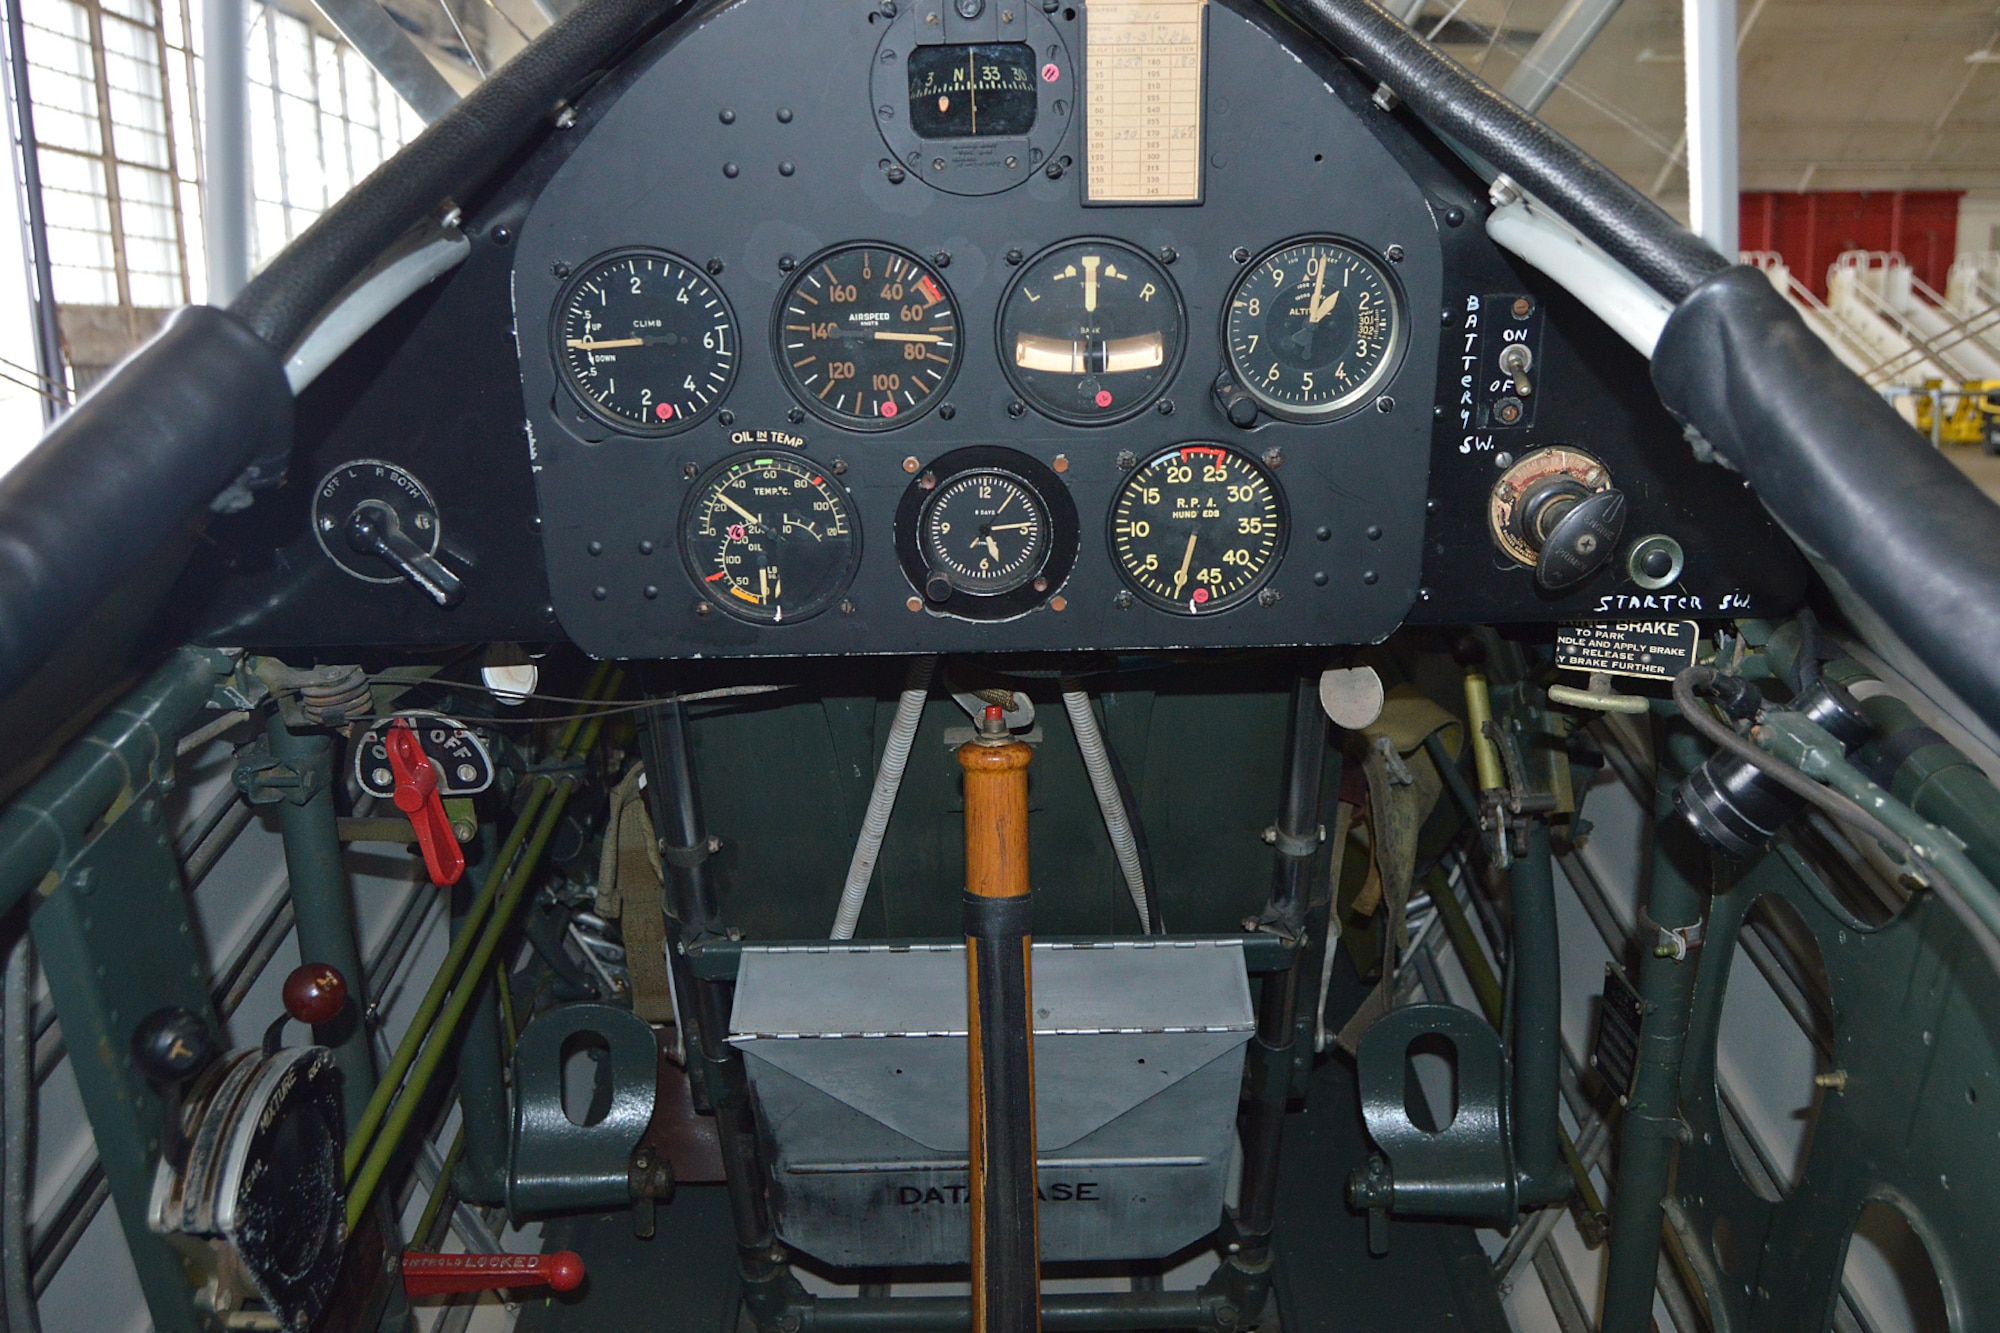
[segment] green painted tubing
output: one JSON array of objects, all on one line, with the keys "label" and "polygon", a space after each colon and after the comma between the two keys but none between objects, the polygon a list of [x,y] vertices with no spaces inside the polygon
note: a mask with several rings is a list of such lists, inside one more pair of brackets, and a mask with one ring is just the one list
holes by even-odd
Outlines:
[{"label": "green painted tubing", "polygon": [[[574,774],[565,774],[553,780],[553,790],[533,833],[514,867],[463,971],[464,983],[455,987],[435,1023],[426,1031],[421,1052],[367,1156],[351,1182],[347,1210],[350,1233],[363,1216],[375,1190],[401,1142],[451,1044],[451,1038],[475,996],[533,876],[533,872],[556,829],[567,801],[581,780]],[[577,752],[586,754],[595,745],[604,721],[599,715],[585,724]]]},{"label": "green painted tubing", "polygon": [[331,966],[348,979],[349,1009],[335,1020],[347,1030],[332,1050],[343,1079],[342,1100],[346,1124],[351,1132],[377,1083],[366,1015],[369,1001],[334,803],[337,773],[332,736],[322,731],[294,731],[273,711],[266,729],[271,758],[297,771],[308,794],[303,801],[281,800],[277,809],[301,960]]},{"label": "green painted tubing", "polygon": [[[1650,1326],[1657,1281],[1665,1196],[1678,1145],[1681,1066],[1690,1020],[1698,951],[1677,959],[1642,938],[1639,988],[1642,1015],[1634,1085],[1625,1105],[1613,1197],[1601,1333],[1646,1333]],[[1645,912],[1660,928],[1677,929],[1694,925],[1703,919],[1703,896],[1682,868],[1685,864],[1707,865],[1707,853],[1696,841],[1691,828],[1675,816],[1671,795],[1680,777],[1703,756],[1678,752],[1662,763],[1655,805],[1655,846]]]},{"label": "green painted tubing", "polygon": [[417,1225],[411,1233],[413,1248],[424,1251],[435,1250],[443,1240],[441,1222],[445,1200],[451,1195],[454,1173],[465,1148],[464,1132],[462,1127],[455,1136],[441,1164],[436,1183],[427,1201]]},{"label": "green painted tubing", "polygon": [[506,880],[498,869],[507,865],[521,847],[553,785],[545,777],[532,779],[528,799],[496,858],[495,870],[468,911],[463,928],[453,939],[446,956],[346,1144],[344,1171],[351,1180],[424,1042],[432,1024],[451,991]]},{"label": "green painted tubing", "polygon": [[[497,908],[484,922],[464,973],[469,982],[453,988],[435,1022],[423,1029],[420,1048],[363,1161],[351,1177],[347,1207],[348,1229],[354,1231],[423,1099],[450,1046],[450,1038],[484,979],[484,972],[530,881],[536,864],[551,837],[577,780],[566,775],[552,784],[553,789],[514,873],[506,876]],[[460,937],[469,941],[474,938],[469,929]]]},{"label": "green painted tubing", "polygon": [[220,650],[182,648],[75,740],[47,770],[0,813],[0,915],[7,913],[52,871],[78,853],[96,825],[120,799],[173,768],[177,742],[210,703],[216,688],[234,668],[235,656]]},{"label": "green painted tubing", "polygon": [[1571,1188],[1559,1152],[1561,974],[1552,862],[1547,824],[1541,819],[1530,819],[1528,853],[1515,859],[1508,872],[1513,911],[1513,1030],[1514,1042],[1512,1123],[1520,1203],[1531,1205],[1553,1202],[1568,1196]]},{"label": "green painted tubing", "polygon": [[[428,1036],[431,1024],[460,976],[464,959],[474,946],[486,917],[508,878],[504,873],[517,855],[553,785],[546,777],[533,780],[529,797],[495,859],[490,876],[467,913],[460,933],[454,938],[446,956],[348,1140],[343,1163],[344,1174],[351,1181],[385,1115],[396,1098],[404,1078]],[[553,749],[557,759],[567,758],[584,722],[580,714],[567,722]],[[582,697],[596,699],[609,671],[609,664],[600,664],[587,684]]]}]

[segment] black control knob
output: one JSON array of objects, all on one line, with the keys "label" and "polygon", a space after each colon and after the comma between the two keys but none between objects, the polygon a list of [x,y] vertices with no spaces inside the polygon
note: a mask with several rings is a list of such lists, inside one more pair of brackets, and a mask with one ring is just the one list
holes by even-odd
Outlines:
[{"label": "black control knob", "polygon": [[1574,587],[1602,568],[1611,559],[1627,518],[1627,499],[1615,487],[1592,491],[1573,477],[1558,474],[1529,486],[1513,516],[1516,534],[1537,554],[1535,567],[1537,583],[1547,591],[1558,592]]},{"label": "black control knob", "polygon": [[925,597],[933,603],[941,604],[949,600],[954,590],[952,581],[949,575],[942,571],[932,570],[927,578],[925,585]]},{"label": "black control knob", "polygon": [[216,1043],[205,1020],[187,1008],[173,1007],[155,1011],[140,1022],[132,1035],[132,1053],[141,1073],[148,1081],[163,1087],[184,1082],[198,1074],[216,1054]]},{"label": "black control knob", "polygon": [[345,532],[347,543],[356,553],[376,556],[387,562],[424,591],[442,607],[456,606],[464,596],[463,582],[431,554],[418,545],[405,531],[395,509],[383,501],[370,499],[359,503],[346,519]]},{"label": "black control knob", "polygon": [[1248,429],[1254,425],[1260,412],[1256,401],[1230,378],[1225,376],[1215,382],[1213,390],[1214,399],[1231,424],[1243,429]]}]

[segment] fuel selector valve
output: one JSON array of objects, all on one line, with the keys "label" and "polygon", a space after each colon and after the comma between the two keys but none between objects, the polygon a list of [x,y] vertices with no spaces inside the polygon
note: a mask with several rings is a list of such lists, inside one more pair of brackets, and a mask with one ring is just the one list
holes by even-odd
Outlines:
[{"label": "fuel selector valve", "polygon": [[378,460],[357,460],[333,469],[317,486],[312,505],[312,529],[323,553],[346,573],[363,582],[391,585],[406,581],[416,586],[441,608],[452,608],[464,600],[464,581],[440,560],[442,517],[429,491],[416,477],[398,466]]},{"label": "fuel selector valve", "polygon": [[1579,585],[1610,562],[1624,530],[1629,508],[1624,493],[1612,486],[1610,475],[1601,463],[1578,450],[1559,447],[1534,451],[1513,464],[1496,485],[1489,505],[1489,524],[1495,542],[1506,555],[1534,570],[1538,586],[1549,592],[1562,592]]}]

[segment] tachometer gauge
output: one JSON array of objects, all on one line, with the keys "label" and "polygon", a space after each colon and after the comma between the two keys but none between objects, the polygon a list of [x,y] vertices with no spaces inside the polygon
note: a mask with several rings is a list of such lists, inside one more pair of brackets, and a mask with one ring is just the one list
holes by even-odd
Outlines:
[{"label": "tachometer gauge", "polygon": [[1035,611],[1061,588],[1073,568],[1079,544],[1076,506],[1063,480],[1051,468],[1023,452],[991,446],[971,446],[940,456],[911,481],[897,509],[894,545],[906,576],[932,612],[965,619],[990,621],[1007,619]]},{"label": "tachometer gauge", "polygon": [[553,336],[557,361],[566,385],[590,413],[625,433],[653,436],[673,434],[697,424],[718,406],[732,384],[740,358],[736,322],[726,299],[700,268],[664,251],[628,248],[593,261],[564,289],[555,312]]},{"label": "tachometer gauge", "polygon": [[941,277],[931,267],[905,251],[881,245],[857,244],[837,248],[812,259],[792,278],[781,298],[774,336],[781,371],[794,395],[814,413],[850,429],[883,430],[915,420],[938,401],[957,370],[962,346],[954,303]]},{"label": "tachometer gauge", "polygon": [[1044,414],[1069,424],[1092,425],[1121,420],[1143,409],[1163,389],[1178,365],[1184,344],[1184,320],[1180,295],[1162,268],[1145,254],[1114,241],[1087,240],[1062,243],[1030,260],[1015,277],[1002,301],[997,338],[1005,374],[1021,397]]},{"label": "tachometer gauge", "polygon": [[830,472],[804,456],[751,453],[724,460],[699,478],[682,517],[681,544],[684,561],[705,601],[732,616],[757,623],[778,624],[803,620],[828,608],[848,586],[860,558],[861,540],[852,499]]},{"label": "tachometer gauge", "polygon": [[923,510],[920,525],[920,543],[931,569],[948,577],[956,588],[974,595],[993,595],[1009,592],[1029,582],[1039,571],[1049,540],[1049,520],[1041,499],[1026,482],[996,469],[960,473],[935,490]]},{"label": "tachometer gauge", "polygon": [[1246,455],[1220,445],[1196,443],[1176,446],[1149,459],[1131,473],[1117,495],[1109,518],[1109,542],[1119,574],[1138,597],[1163,610],[1186,614],[1209,614],[1235,606],[1254,596],[1278,566],[1285,548],[1288,517],[1284,498],[1271,474]]},{"label": "tachometer gauge", "polygon": [[1241,387],[1270,415],[1282,420],[1315,421],[1338,415],[1372,396],[1392,371],[1403,337],[1401,309],[1392,280],[1376,261],[1348,243],[1330,238],[1307,238],[1287,242],[1267,253],[1240,276],[1229,297],[1224,334],[1230,366]]}]

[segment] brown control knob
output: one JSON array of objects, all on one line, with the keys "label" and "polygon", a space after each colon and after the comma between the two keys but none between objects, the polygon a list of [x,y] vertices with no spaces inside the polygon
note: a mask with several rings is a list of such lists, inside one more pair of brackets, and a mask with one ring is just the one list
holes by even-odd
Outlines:
[{"label": "brown control knob", "polygon": [[281,991],[282,1003],[288,1015],[299,1022],[314,1026],[325,1025],[337,1018],[346,1004],[348,990],[346,980],[337,969],[322,963],[307,963],[296,968],[287,976]]}]

